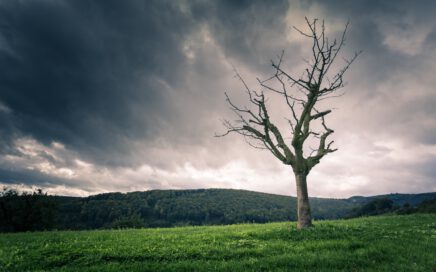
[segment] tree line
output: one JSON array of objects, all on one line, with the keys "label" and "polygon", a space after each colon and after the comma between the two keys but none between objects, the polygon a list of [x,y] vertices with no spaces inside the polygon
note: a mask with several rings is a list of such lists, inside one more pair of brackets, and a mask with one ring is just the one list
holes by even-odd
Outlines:
[{"label": "tree line", "polygon": [[[51,196],[40,190],[30,193],[20,193],[11,189],[4,189],[0,194],[0,232],[9,232],[49,230],[77,230],[115,228],[166,227],[189,225],[216,225],[242,223],[262,223],[282,221],[295,221],[297,217],[295,208],[297,204],[296,197],[275,195],[241,190],[223,189],[175,190],[155,190],[143,192],[119,193],[110,193],[84,197]],[[332,199],[318,198],[310,198],[315,219],[332,219],[363,215],[355,212],[369,202],[369,198]],[[436,198],[436,194],[427,194],[414,198],[408,197],[412,204],[409,208],[414,209],[416,203],[431,198]],[[401,203],[404,197],[396,198],[392,195],[393,203]]]}]

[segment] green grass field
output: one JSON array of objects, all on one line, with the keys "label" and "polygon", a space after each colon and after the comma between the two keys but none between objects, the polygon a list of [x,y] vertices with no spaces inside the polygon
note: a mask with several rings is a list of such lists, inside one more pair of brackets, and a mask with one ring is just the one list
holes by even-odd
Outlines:
[{"label": "green grass field", "polygon": [[301,231],[296,230],[296,223],[248,224],[225,226],[193,227],[184,227],[164,229],[145,229],[45,232],[8,234],[0,234],[0,271],[436,271],[436,215],[424,214],[402,216],[386,216],[345,220],[316,222],[314,228]]}]

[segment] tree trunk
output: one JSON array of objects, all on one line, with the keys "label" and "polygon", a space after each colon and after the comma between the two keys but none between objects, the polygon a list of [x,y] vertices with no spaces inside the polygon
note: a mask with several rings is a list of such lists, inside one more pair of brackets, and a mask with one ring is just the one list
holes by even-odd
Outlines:
[{"label": "tree trunk", "polygon": [[300,229],[307,228],[312,226],[312,221],[308,192],[306,179],[307,175],[298,173],[299,174],[295,173],[296,184],[297,188],[297,201],[298,221],[297,228]]}]

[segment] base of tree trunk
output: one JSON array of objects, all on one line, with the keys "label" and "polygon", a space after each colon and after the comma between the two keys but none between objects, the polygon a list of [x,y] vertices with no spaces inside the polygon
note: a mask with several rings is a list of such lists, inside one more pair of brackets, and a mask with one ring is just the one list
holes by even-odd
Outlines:
[{"label": "base of tree trunk", "polygon": [[297,229],[303,229],[313,227],[313,225],[311,221],[307,221],[305,222],[297,222]]}]

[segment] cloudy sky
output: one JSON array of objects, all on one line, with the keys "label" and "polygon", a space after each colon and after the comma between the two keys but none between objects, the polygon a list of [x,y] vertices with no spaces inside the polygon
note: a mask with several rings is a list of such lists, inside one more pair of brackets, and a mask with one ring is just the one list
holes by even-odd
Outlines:
[{"label": "cloudy sky", "polygon": [[[343,56],[348,57],[360,49],[363,53],[346,74],[345,95],[328,101],[328,108],[335,108],[328,120],[329,126],[335,129],[334,138],[338,151],[325,157],[309,174],[309,192],[312,196],[329,197],[436,191],[436,25],[434,1],[307,1],[300,0],[254,1],[159,0],[153,1],[74,1],[38,0],[32,1],[0,0],[0,185],[25,189],[38,187],[57,195],[85,195],[114,191],[131,191],[157,189],[214,188],[234,188],[289,195],[296,195],[292,170],[266,151],[256,150],[247,145],[238,134],[216,139],[213,134],[225,132],[221,120],[234,118],[225,101],[225,91],[237,101],[244,104],[244,92],[240,83],[234,76],[234,66],[254,90],[258,88],[255,77],[265,78],[272,74],[270,63],[284,48],[286,66],[291,73],[302,74],[310,42],[293,30],[292,26],[304,28],[304,17],[325,19],[328,35],[334,37],[340,34],[349,18],[350,24]],[[268,105],[277,111],[277,116],[289,114],[273,96]]]}]

